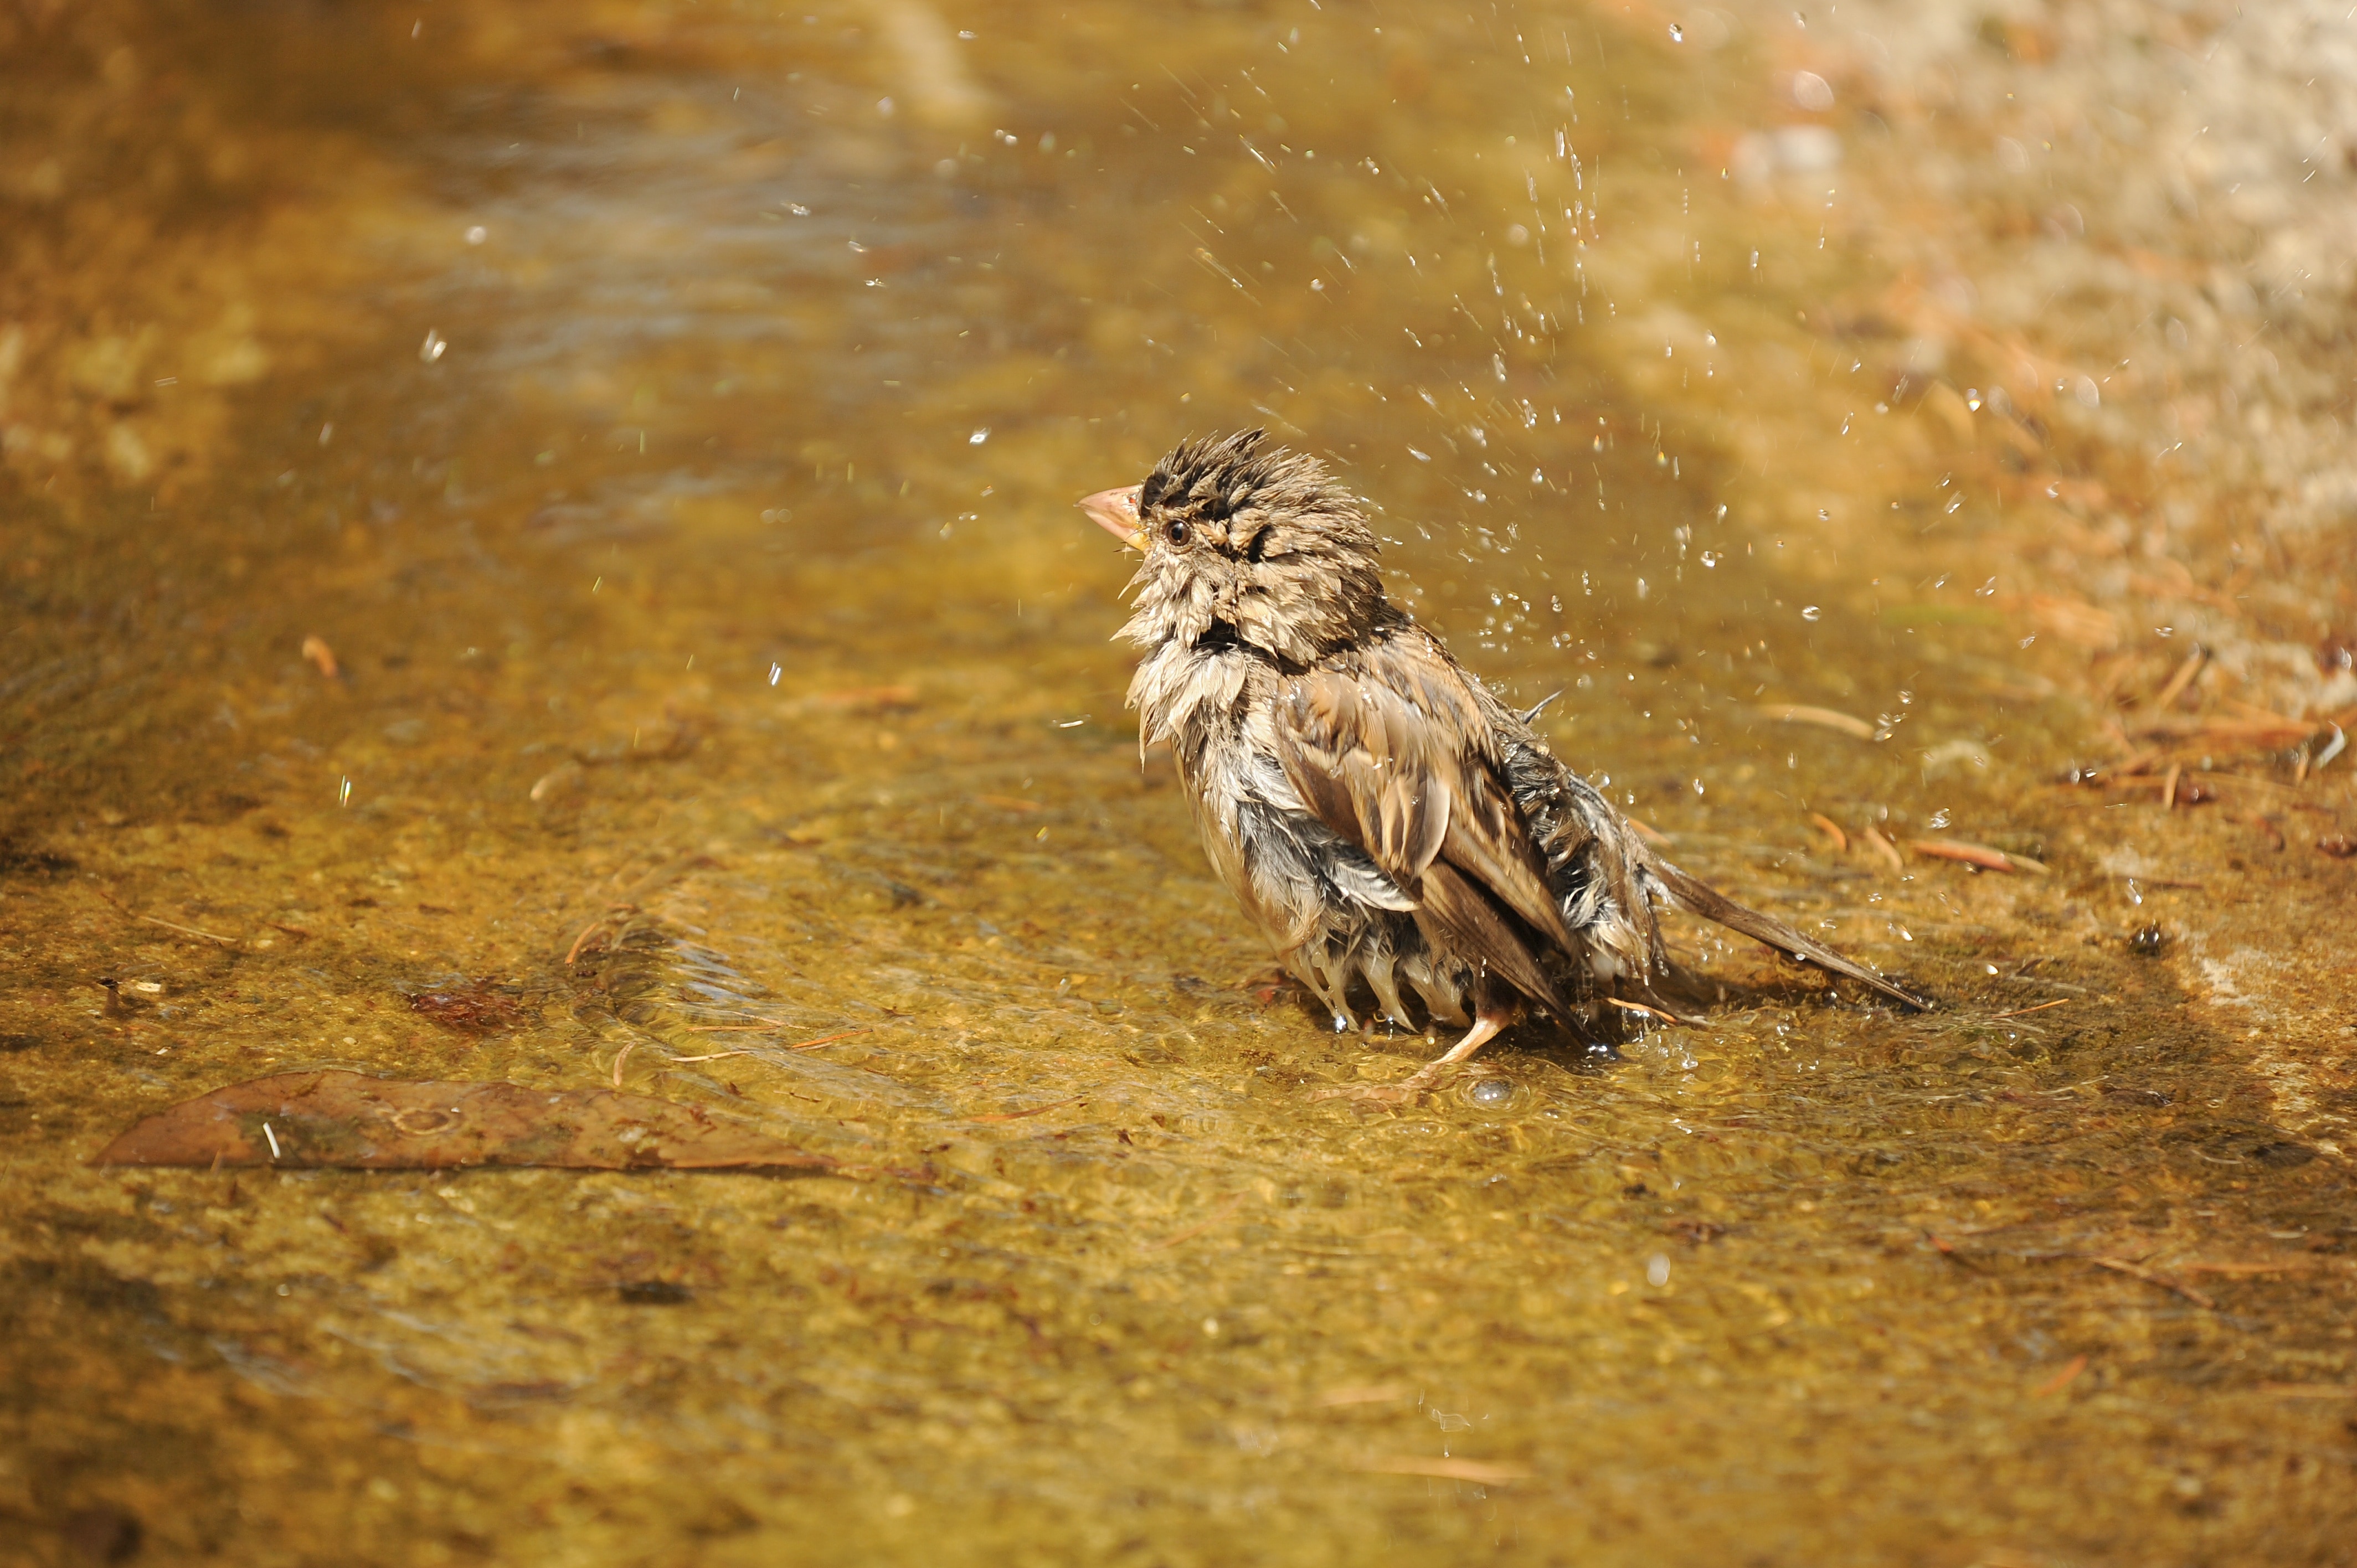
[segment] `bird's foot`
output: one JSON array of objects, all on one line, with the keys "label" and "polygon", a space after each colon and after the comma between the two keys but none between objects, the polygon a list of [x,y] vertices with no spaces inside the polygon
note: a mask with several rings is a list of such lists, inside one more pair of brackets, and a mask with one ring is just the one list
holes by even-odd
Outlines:
[{"label": "bird's foot", "polygon": [[1484,1012],[1478,1015],[1469,1033],[1443,1056],[1429,1062],[1408,1078],[1392,1085],[1361,1085],[1317,1090],[1310,1096],[1313,1101],[1347,1099],[1381,1103],[1408,1103],[1427,1091],[1470,1058],[1511,1021],[1511,1015]]}]

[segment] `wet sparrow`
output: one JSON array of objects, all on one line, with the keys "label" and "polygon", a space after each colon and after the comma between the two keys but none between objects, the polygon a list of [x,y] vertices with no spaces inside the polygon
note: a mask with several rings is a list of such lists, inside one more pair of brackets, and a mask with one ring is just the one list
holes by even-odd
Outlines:
[{"label": "wet sparrow", "polygon": [[1211,863],[1297,977],[1330,1010],[1338,1030],[1353,1026],[1352,994],[1363,988],[1385,1017],[1413,1030],[1403,981],[1435,1019],[1468,1028],[1451,1050],[1379,1098],[1404,1099],[1427,1087],[1534,1005],[1566,1022],[1590,999],[1651,1011],[1653,983],[1670,968],[1655,910],[1663,904],[1706,918],[1916,1009],[1923,1001],[1770,917],[1738,904],[1663,859],[1603,796],[1554,757],[1525,714],[1512,712],[1383,592],[1375,538],[1358,505],[1316,459],[1268,446],[1253,432],[1179,445],[1140,486],[1102,491],[1079,503],[1095,521],[1144,554],[1125,637],[1145,651],[1127,696],[1141,714],[1141,743],[1170,743]]}]

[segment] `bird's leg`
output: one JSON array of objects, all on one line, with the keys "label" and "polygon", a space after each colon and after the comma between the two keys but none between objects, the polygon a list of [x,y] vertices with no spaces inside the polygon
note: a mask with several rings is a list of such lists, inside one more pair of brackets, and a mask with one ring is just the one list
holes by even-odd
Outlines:
[{"label": "bird's leg", "polygon": [[1312,1100],[1343,1098],[1390,1102],[1408,1101],[1435,1085],[1448,1070],[1470,1058],[1516,1018],[1512,1010],[1483,1008],[1478,1014],[1467,1034],[1444,1055],[1429,1062],[1406,1079],[1394,1085],[1367,1085],[1321,1090],[1310,1095]]}]

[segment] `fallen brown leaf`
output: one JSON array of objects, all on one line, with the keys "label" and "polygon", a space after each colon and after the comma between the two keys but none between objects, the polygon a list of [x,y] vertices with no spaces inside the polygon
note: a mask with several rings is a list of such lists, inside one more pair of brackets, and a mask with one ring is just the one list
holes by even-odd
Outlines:
[{"label": "fallen brown leaf", "polygon": [[282,1074],[226,1087],[149,1117],[118,1137],[91,1161],[98,1165],[276,1166],[288,1168],[450,1169],[486,1165],[610,1169],[834,1169],[837,1161],[791,1147],[738,1122],[712,1117],[698,1107],[614,1090],[545,1090],[502,1082],[411,1081],[373,1078],[351,1071],[320,1070]]},{"label": "fallen brown leaf", "polygon": [[418,993],[409,998],[410,1010],[441,1026],[459,1032],[488,1033],[515,1026],[524,1018],[524,1009],[518,996],[488,977],[470,983]]}]

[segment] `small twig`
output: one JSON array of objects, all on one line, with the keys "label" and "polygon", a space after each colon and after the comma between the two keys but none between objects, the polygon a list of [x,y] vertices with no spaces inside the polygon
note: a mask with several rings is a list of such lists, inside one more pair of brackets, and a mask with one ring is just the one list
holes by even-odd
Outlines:
[{"label": "small twig", "polygon": [[569,949],[563,961],[568,966],[576,960],[593,936],[618,912],[636,912],[636,904],[613,904],[583,929]]},{"label": "small twig", "polygon": [[592,936],[603,927],[606,918],[602,915],[582,929],[569,948],[563,961],[567,967],[576,961]]},{"label": "small twig", "polygon": [[2202,739],[2222,744],[2242,743],[2255,746],[2287,743],[2311,736],[2322,726],[2319,722],[2287,718],[2279,714],[2248,719],[2158,717],[2139,722],[2132,733],[2139,739],[2183,742]]},{"label": "small twig", "polygon": [[[780,1024],[712,1026],[691,1026],[687,1032],[705,1033],[730,1032],[783,1033],[791,1026]],[[873,1027],[862,1027],[831,1034],[784,1047],[789,1050],[807,1050],[850,1036],[874,1032]],[[673,1058],[683,1060],[705,1058]]]},{"label": "small twig", "polygon": [[2090,1359],[2084,1353],[2076,1356],[2056,1373],[2031,1390],[2031,1397],[2046,1397],[2060,1391],[2086,1369]]},{"label": "small twig", "polygon": [[1177,1232],[1157,1241],[1142,1243],[1140,1250],[1149,1251],[1166,1250],[1210,1230],[1232,1217],[1249,1195],[1245,1193],[1234,1194],[1209,1219]]},{"label": "small twig", "polygon": [[756,1054],[746,1050],[733,1050],[703,1055],[668,1058],[672,1064],[704,1062]]},{"label": "small twig", "polygon": [[1849,714],[1823,707],[1801,704],[1771,703],[1760,705],[1758,711],[1766,718],[1787,723],[1803,723],[1831,729],[1865,740],[1874,740],[1877,732],[1875,725]]},{"label": "small twig", "polygon": [[2156,710],[2166,710],[2199,675],[2211,656],[2209,648],[2198,644],[2178,666],[2153,701],[2152,707]]},{"label": "small twig", "polygon": [[967,1119],[978,1122],[1003,1122],[1032,1117],[1054,1109],[1085,1102],[1086,1096],[1075,1096],[1016,1112],[977,1114]]},{"label": "small twig", "polygon": [[2011,854],[1988,846],[1955,841],[1914,839],[1908,842],[1908,848],[1918,854],[1967,865],[1985,870],[2007,873],[2027,872],[2045,875],[2050,870],[2044,864],[2026,855]]},{"label": "small twig", "polygon": [[1849,847],[1848,836],[1840,826],[1825,815],[1813,811],[1808,814],[1809,821],[1831,838],[1837,853],[1846,854]]},{"label": "small twig", "polygon": [[131,918],[168,929],[234,946],[238,939],[178,924],[153,917],[135,914]]},{"label": "small twig", "polygon": [[1999,1019],[2018,1016],[2066,1004],[2072,998],[2062,998],[2022,1008],[1999,1013],[1992,1016]]},{"label": "small twig", "polygon": [[1904,872],[1904,861],[1889,840],[1873,825],[1869,824],[1862,828],[1862,835],[1868,845],[1894,872]]},{"label": "small twig", "polygon": [[845,1038],[874,1032],[873,1027],[862,1027],[821,1036],[789,1047],[784,1049],[797,1051],[812,1049]]},{"label": "small twig", "polygon": [[2215,1310],[2215,1300],[2204,1293],[2130,1262],[2108,1257],[2091,1257],[2087,1260],[2096,1266],[2129,1276],[2173,1293],[2206,1310]]},{"label": "small twig", "polygon": [[1495,1463],[1448,1456],[1427,1457],[1383,1457],[1367,1458],[1352,1467],[1363,1473],[1384,1474],[1456,1480],[1476,1485],[1495,1486],[1530,1478],[1530,1466],[1516,1463]]},{"label": "small twig", "polygon": [[1696,1027],[1706,1026],[1706,1021],[1684,1017],[1661,1008],[1616,997],[1604,998],[1609,1004],[1626,1010],[1655,1017],[1673,1024]]},{"label": "small twig", "polygon": [[2182,771],[2182,764],[2172,763],[2167,772],[2163,787],[2163,804],[2165,811],[2173,810],[2176,803],[2178,784]]},{"label": "small twig", "polygon": [[634,1038],[623,1046],[618,1054],[612,1068],[612,1083],[618,1090],[622,1087],[622,1074],[624,1063],[638,1043]]}]

